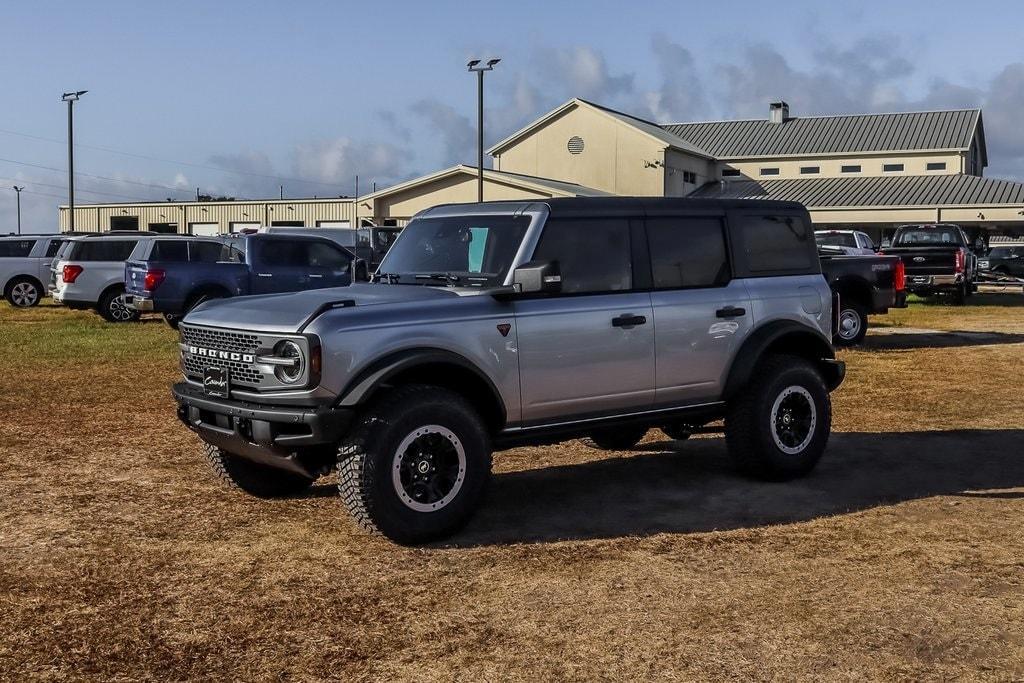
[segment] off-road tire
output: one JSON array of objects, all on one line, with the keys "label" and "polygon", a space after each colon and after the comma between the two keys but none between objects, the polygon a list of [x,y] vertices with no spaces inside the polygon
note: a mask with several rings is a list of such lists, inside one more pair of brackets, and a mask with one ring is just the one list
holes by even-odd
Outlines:
[{"label": "off-road tire", "polygon": [[693,433],[693,425],[682,423],[674,423],[676,424],[664,425],[660,428],[663,433],[671,439],[677,441],[683,441],[689,439]]},{"label": "off-road tire", "polygon": [[125,292],[123,287],[112,287],[103,293],[97,305],[97,311],[107,322],[116,323],[133,322],[138,320],[140,316],[139,312],[129,308],[124,302],[124,298]]},{"label": "off-road tire", "polygon": [[38,281],[30,277],[19,277],[10,281],[7,285],[4,292],[4,297],[14,308],[30,308],[39,304],[44,294],[43,290]]},{"label": "off-road tire", "polygon": [[[387,392],[375,400],[361,413],[349,435],[338,449],[338,485],[341,498],[357,523],[371,533],[382,535],[399,544],[408,545],[422,544],[450,536],[466,524],[484,497],[491,475],[492,454],[490,439],[483,421],[467,400],[451,390],[427,385],[406,385]],[[440,426],[454,434],[462,448],[465,460],[464,477],[453,498],[436,510],[422,511],[414,509],[400,497],[393,471],[401,465],[398,447],[418,430],[431,426]]]},{"label": "off-road tire", "polygon": [[612,427],[592,432],[582,441],[588,446],[603,450],[629,450],[638,444],[646,434],[649,429],[645,426],[639,426],[623,425],[625,426]]},{"label": "off-road tire", "polygon": [[314,480],[282,469],[261,465],[235,455],[209,444],[204,444],[204,453],[216,476],[227,486],[261,498],[269,498],[284,497],[298,494],[308,489]]},{"label": "off-road tire", "polygon": [[[829,395],[820,372],[806,359],[789,355],[773,355],[762,361],[755,370],[752,381],[728,404],[725,422],[725,436],[729,454],[741,472],[748,476],[766,480],[782,481],[800,477],[814,468],[824,452],[829,437],[831,424],[831,404]],[[774,403],[791,387],[799,387],[810,396],[815,412],[814,428],[808,430],[809,440],[798,452],[787,453],[777,445],[771,420]]]},{"label": "off-road tire", "polygon": [[[838,346],[849,347],[860,345],[864,340],[868,326],[868,316],[867,311],[860,303],[852,301],[847,302],[840,299],[840,307],[839,324],[833,336],[833,343]],[[844,317],[852,317],[853,328],[847,332],[843,332]]]}]

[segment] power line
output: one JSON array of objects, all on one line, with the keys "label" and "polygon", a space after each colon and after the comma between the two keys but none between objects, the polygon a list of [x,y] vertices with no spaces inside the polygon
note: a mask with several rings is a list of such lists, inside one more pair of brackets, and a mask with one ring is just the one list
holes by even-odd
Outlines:
[{"label": "power line", "polygon": [[[81,193],[103,195],[128,199],[144,201],[153,201],[152,198],[137,196],[83,189],[76,187],[76,194]],[[30,185],[35,185],[60,189],[64,189],[65,185],[58,185],[29,180],[22,178],[18,179],[10,178],[0,178],[0,180],[7,182],[24,182]]]},{"label": "power line", "polygon": [[[188,192],[180,188],[156,184],[146,183],[124,179],[120,179],[80,172],[75,172],[75,176],[89,177],[113,182],[130,184],[157,189],[169,190],[176,193]],[[4,162],[62,173],[66,173],[66,169],[62,169],[53,167],[15,160],[0,158],[0,162]]]},{"label": "power line", "polygon": [[[293,182],[313,184],[329,187],[337,187],[341,184],[314,180],[249,172],[232,169],[222,166],[180,161],[133,153],[105,147],[80,144],[76,143],[73,147],[89,149],[140,159],[190,167],[274,180],[279,181],[283,180]],[[0,129],[0,133],[66,145],[66,141],[7,130]]]}]

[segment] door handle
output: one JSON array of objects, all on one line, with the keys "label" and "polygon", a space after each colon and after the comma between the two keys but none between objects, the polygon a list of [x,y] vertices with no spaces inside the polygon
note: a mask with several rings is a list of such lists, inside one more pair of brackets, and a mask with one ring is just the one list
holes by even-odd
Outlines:
[{"label": "door handle", "polygon": [[318,279],[323,277],[323,275],[319,274],[309,274],[308,277],[310,278],[314,278]]},{"label": "door handle", "polygon": [[716,310],[716,317],[721,318],[731,318],[744,316],[746,312],[743,307],[727,306]]},{"label": "door handle", "polygon": [[273,277],[273,274],[269,273],[257,273],[258,277],[265,278],[269,278]]},{"label": "door handle", "polygon": [[646,317],[641,315],[624,314],[612,319],[612,325],[615,327],[630,327],[645,324],[647,321]]}]

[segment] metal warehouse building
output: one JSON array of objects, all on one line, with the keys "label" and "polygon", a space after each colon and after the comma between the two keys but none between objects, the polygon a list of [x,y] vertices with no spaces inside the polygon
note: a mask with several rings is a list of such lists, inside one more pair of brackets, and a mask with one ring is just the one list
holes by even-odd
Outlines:
[{"label": "metal warehouse building", "polygon": [[[551,197],[617,195],[771,198],[799,201],[808,207],[816,224],[823,227],[859,227],[880,238],[900,223],[954,221],[981,235],[1024,235],[1024,184],[983,177],[988,161],[981,109],[885,114],[794,117],[784,101],[770,104],[766,118],[754,120],[658,124],[580,99],[572,99],[503,139],[489,150],[493,168],[485,171],[485,199],[543,199]],[[366,222],[401,225],[420,210],[439,203],[476,201],[476,168],[460,165],[352,199],[329,199],[76,205],[77,230],[144,229],[201,234],[230,232],[257,225],[352,226]],[[67,207],[60,207],[60,226],[67,230]]]}]

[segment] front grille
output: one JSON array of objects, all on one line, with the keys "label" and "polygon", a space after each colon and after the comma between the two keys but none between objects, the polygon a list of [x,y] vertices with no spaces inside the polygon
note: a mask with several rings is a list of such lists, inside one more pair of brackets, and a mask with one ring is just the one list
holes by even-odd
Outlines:
[{"label": "front grille", "polygon": [[194,327],[180,325],[182,343],[227,351],[250,353],[256,353],[259,349],[260,340],[258,336],[251,334]]},{"label": "front grille", "polygon": [[205,368],[211,367],[224,368],[229,370],[232,383],[254,386],[259,386],[263,380],[263,375],[257,369],[250,365],[241,362],[218,359],[196,357],[186,353],[183,360],[186,375],[199,378],[203,376]]}]

